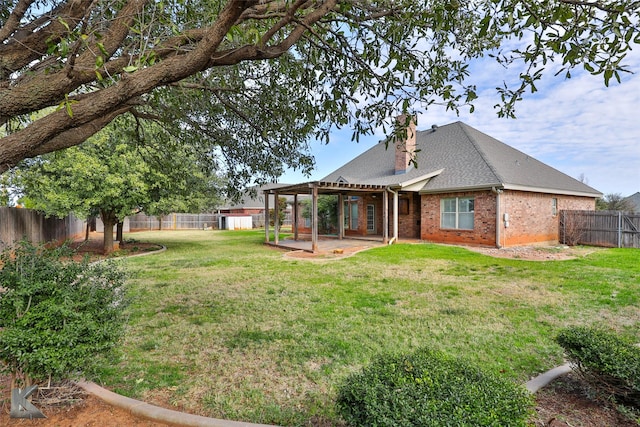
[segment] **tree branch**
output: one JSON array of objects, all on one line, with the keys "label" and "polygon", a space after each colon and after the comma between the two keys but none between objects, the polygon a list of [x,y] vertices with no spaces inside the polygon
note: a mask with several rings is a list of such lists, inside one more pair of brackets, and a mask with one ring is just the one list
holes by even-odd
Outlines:
[{"label": "tree branch", "polygon": [[[78,101],[68,105],[72,112],[72,116],[64,110],[59,110],[40,119],[23,129],[2,139],[2,146],[0,146],[0,171],[13,166],[24,157],[29,157],[53,147],[50,142],[69,130],[82,127],[117,111],[130,100],[151,91],[157,87],[179,81],[208,67],[209,61],[231,27],[237,20],[243,11],[255,4],[258,0],[230,0],[195,49],[179,57],[168,58],[155,66],[140,70],[135,73],[123,75],[121,80],[109,87],[92,93],[91,96],[79,97]],[[16,97],[15,87],[13,91],[0,92],[0,99],[6,95]],[[53,83],[68,85],[68,81],[58,76],[58,81]],[[5,97],[2,104],[6,108],[10,104]],[[45,90],[48,88],[40,86],[38,90]],[[24,104],[24,99],[20,102]]]},{"label": "tree branch", "polygon": [[[77,0],[72,2],[64,3],[50,14],[35,21],[22,30],[18,29],[8,43],[0,45],[0,79],[5,79],[9,77],[10,73],[14,72],[41,58],[47,51],[47,42],[54,43],[60,40],[62,35],[68,32],[66,25],[72,28],[76,26],[78,20],[82,18],[94,0]],[[29,31],[36,21],[41,25]],[[57,18],[63,18],[64,24]]]},{"label": "tree branch", "polygon": [[36,0],[20,0],[15,6],[12,12],[0,30],[0,41],[4,41],[18,28],[19,24],[23,18],[25,13],[31,5]]}]

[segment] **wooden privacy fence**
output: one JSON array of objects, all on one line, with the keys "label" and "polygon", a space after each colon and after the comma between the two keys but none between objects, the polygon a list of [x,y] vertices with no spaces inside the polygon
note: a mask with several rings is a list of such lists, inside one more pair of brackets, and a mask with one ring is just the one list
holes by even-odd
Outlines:
[{"label": "wooden privacy fence", "polygon": [[213,228],[217,227],[217,223],[218,219],[216,214],[191,214],[177,213],[166,215],[160,218],[153,216],[149,216],[143,213],[129,216],[129,228],[131,231],[154,230],[199,229]]},{"label": "wooden privacy fence", "polygon": [[613,247],[640,248],[640,213],[634,213],[618,211],[585,211],[563,210],[560,216],[560,243],[572,245],[580,244],[596,246]]},{"label": "wooden privacy fence", "polygon": [[72,214],[63,219],[53,217],[47,218],[41,213],[28,209],[24,209],[5,207],[0,207],[0,250],[24,238],[34,243],[54,241],[62,242],[68,239],[72,239],[83,235],[85,230],[85,222],[76,218]]},{"label": "wooden privacy fence", "polygon": [[[218,229],[221,223],[220,218],[227,216],[237,216],[240,214],[214,213],[193,214],[181,213],[174,213],[164,216],[160,219],[157,217],[147,215],[143,213],[139,213],[129,217],[129,231],[157,230],[204,229]],[[264,227],[264,214],[247,214],[241,216],[252,216],[252,228],[260,228]],[[283,226],[291,225],[291,215],[288,211]]]}]

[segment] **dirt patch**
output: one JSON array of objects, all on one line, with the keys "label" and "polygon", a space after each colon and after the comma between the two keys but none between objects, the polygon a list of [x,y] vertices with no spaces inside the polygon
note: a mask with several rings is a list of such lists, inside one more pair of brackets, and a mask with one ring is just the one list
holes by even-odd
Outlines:
[{"label": "dirt patch", "polygon": [[501,248],[487,247],[463,246],[467,249],[476,252],[495,257],[527,260],[536,261],[542,261],[567,260],[582,257],[594,252],[601,250],[600,248],[589,247],[567,246],[562,245],[558,246],[522,246]]},{"label": "dirt patch", "polygon": [[95,261],[107,258],[114,258],[138,255],[160,250],[163,247],[155,243],[141,242],[134,240],[126,240],[117,244],[117,246],[111,254],[107,255],[104,254],[103,245],[102,234],[96,233],[91,233],[89,240],[79,240],[71,243],[69,247],[75,251],[73,259],[80,260],[85,257],[89,257],[89,261]]},{"label": "dirt patch", "polygon": [[[494,257],[538,261],[568,260],[585,256],[596,251],[601,250],[600,248],[557,245],[559,246],[522,246],[502,248],[474,246],[460,246],[469,250]],[[377,246],[364,244],[360,246],[345,247],[338,249],[313,253],[301,250],[289,251],[284,254],[284,258],[316,260],[325,260],[345,258],[353,255],[359,252]]]},{"label": "dirt patch", "polygon": [[[74,386],[66,385],[48,390],[44,389],[40,390],[33,396],[32,403],[46,415],[46,419],[19,419],[10,417],[10,395],[8,383],[4,381],[5,387],[0,386],[1,405],[2,411],[0,415],[0,425],[9,427],[24,426],[53,427],[78,427],[82,426],[111,427],[133,426],[144,427],[164,427],[169,425],[148,420],[134,416],[127,411],[110,405]],[[74,396],[69,398],[70,393]]]},{"label": "dirt patch", "polygon": [[551,426],[558,427],[570,426],[591,427],[615,426],[620,427],[636,427],[640,424],[625,416],[621,413],[610,403],[596,400],[578,377],[572,373],[560,377],[547,386],[538,391],[536,395],[536,407],[537,417],[535,421],[535,427]]},{"label": "dirt patch", "polygon": [[287,252],[283,255],[285,258],[315,260],[328,260],[346,258],[366,249],[370,249],[372,246],[362,245],[364,246],[359,246],[347,247],[339,249],[335,249],[330,251],[324,251],[313,253],[307,251],[299,250],[291,251]]}]

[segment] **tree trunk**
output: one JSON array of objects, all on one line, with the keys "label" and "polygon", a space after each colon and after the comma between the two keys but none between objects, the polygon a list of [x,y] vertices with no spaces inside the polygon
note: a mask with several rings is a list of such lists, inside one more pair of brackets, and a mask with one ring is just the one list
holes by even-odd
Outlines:
[{"label": "tree trunk", "polygon": [[116,239],[122,246],[123,238],[123,223],[124,222],[121,221],[117,222],[116,235]]},{"label": "tree trunk", "polygon": [[101,211],[101,216],[104,226],[104,231],[103,250],[104,254],[110,254],[113,250],[113,241],[114,243],[113,235],[114,225],[116,224],[117,220],[114,212],[108,211]]}]

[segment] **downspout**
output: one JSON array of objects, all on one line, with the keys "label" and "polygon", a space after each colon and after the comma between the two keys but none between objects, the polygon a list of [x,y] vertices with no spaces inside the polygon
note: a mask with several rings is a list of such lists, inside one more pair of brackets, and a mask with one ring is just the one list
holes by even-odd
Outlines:
[{"label": "downspout", "polygon": [[389,241],[389,245],[393,244],[398,238],[398,192],[393,190],[389,187],[386,187],[388,191],[393,194],[393,214],[394,218],[393,225],[393,237]]},{"label": "downspout", "polygon": [[496,188],[497,187],[492,187],[492,191],[496,196],[496,248],[502,248],[501,241],[501,222],[500,201],[500,194],[504,191]]}]

